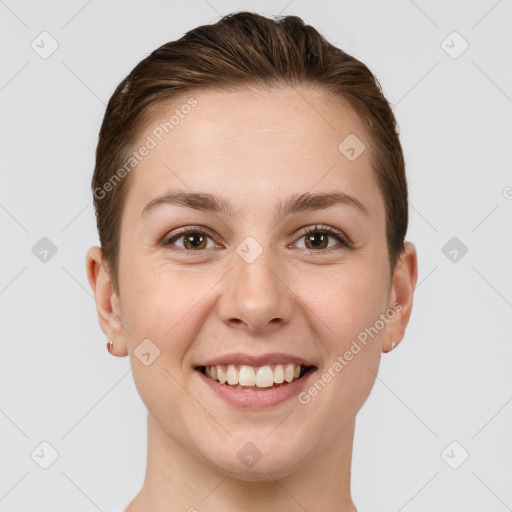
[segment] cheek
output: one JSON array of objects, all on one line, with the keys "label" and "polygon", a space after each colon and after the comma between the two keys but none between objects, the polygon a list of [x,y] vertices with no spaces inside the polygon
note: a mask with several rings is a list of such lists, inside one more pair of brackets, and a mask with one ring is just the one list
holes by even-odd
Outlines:
[{"label": "cheek", "polygon": [[183,388],[184,380],[184,359],[192,341],[196,336],[200,325],[198,304],[205,291],[193,281],[184,279],[174,272],[159,272],[150,267],[134,266],[131,275],[129,285],[125,288],[126,298],[124,305],[124,312],[129,332],[127,339],[134,381],[140,396],[149,411],[164,425],[172,421],[172,409],[169,404],[187,403],[187,395]]},{"label": "cheek", "polygon": [[316,315],[320,322],[323,346],[332,354],[339,354],[354,339],[363,331],[373,325],[379,317],[385,310],[387,302],[386,275],[380,265],[363,262],[359,264],[342,266],[336,271],[324,274],[311,275],[311,279],[303,280],[300,289],[299,296]]},{"label": "cheek", "polygon": [[[126,289],[126,300],[124,306],[125,317],[129,332],[127,339],[136,384],[145,403],[149,406],[147,400],[157,403],[168,403],[180,400],[181,384],[187,385],[191,367],[190,351],[197,339],[201,337],[201,331],[211,312],[208,301],[212,290],[218,278],[212,272],[209,276],[203,272],[197,272],[190,269],[181,271],[164,264],[159,266],[141,265],[134,265],[129,285]],[[138,359],[146,343],[158,356],[151,365],[156,371],[147,371]],[[166,394],[165,402],[162,395],[155,401],[154,394]]]},{"label": "cheek", "polygon": [[157,272],[151,269],[146,269],[141,271],[134,270],[130,289],[126,291],[127,300],[125,304],[125,311],[130,331],[130,336],[132,343],[136,343],[141,337],[150,338],[159,346],[162,351],[166,351],[172,345],[173,352],[176,356],[182,351],[180,341],[190,338],[190,332],[198,323],[192,320],[197,313],[197,306],[205,292],[204,286],[192,279],[186,279],[175,272]]},{"label": "cheek", "polygon": [[[372,331],[382,312],[383,296],[376,292],[371,280],[348,278],[339,282],[339,292],[322,296],[322,307],[317,310],[322,315],[321,341],[324,354],[324,366],[318,369],[317,374],[298,399],[303,406],[300,410],[300,419],[312,430],[308,435],[315,436],[317,425],[323,425],[323,440],[320,445],[327,447],[330,441],[339,435],[340,431],[350,424],[370,394],[376,378],[381,356],[381,338],[383,330]],[[314,424],[310,425],[307,420],[315,416]]]},{"label": "cheek", "polygon": [[322,348],[325,354],[325,367],[320,370],[318,377],[323,383],[318,383],[312,394],[322,395],[319,402],[338,404],[340,408],[333,410],[333,414],[349,417],[361,407],[370,392],[376,377],[381,355],[381,339],[387,324],[381,318],[381,314],[385,314],[387,303],[386,275],[379,266],[366,264],[358,269],[354,266],[344,268],[323,280],[325,287],[321,287],[309,285],[302,290],[303,297],[309,297],[308,305],[322,322],[317,322]]}]

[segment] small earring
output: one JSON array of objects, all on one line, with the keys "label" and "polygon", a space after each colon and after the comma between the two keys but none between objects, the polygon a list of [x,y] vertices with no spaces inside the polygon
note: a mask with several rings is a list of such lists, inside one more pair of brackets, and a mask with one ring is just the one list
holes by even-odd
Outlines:
[{"label": "small earring", "polygon": [[394,342],[392,342],[392,348],[391,346],[392,350],[396,347],[396,343]]},{"label": "small earring", "polygon": [[111,340],[109,340],[107,344],[107,349],[110,354],[113,355],[113,341]]}]

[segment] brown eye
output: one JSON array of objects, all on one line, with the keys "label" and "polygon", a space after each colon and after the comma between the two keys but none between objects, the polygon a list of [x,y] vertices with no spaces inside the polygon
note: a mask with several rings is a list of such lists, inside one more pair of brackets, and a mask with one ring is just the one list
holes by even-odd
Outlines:
[{"label": "brown eye", "polygon": [[[305,236],[305,244],[308,249],[323,249],[327,248],[328,241],[329,235],[318,233],[310,234]],[[310,244],[311,246],[307,245]]]},{"label": "brown eye", "polygon": [[[163,245],[176,245],[178,247],[191,252],[195,252],[203,250],[203,249],[215,247],[212,239],[212,245],[208,246],[208,239],[211,239],[208,233],[198,230],[188,230],[180,233],[167,240]],[[174,243],[182,239],[183,240],[182,245]]]},{"label": "brown eye", "polygon": [[207,241],[206,243],[207,237],[200,234],[196,234],[192,233],[184,236],[184,247],[188,249],[202,249],[206,247]]},{"label": "brown eye", "polygon": [[[304,230],[300,233],[301,237],[305,240],[304,244],[306,249],[313,252],[326,252],[331,249],[335,249],[337,245],[340,249],[349,248],[349,244],[341,232],[329,227],[316,226],[310,227]],[[329,245],[329,239],[334,239],[338,244],[333,244]]]}]

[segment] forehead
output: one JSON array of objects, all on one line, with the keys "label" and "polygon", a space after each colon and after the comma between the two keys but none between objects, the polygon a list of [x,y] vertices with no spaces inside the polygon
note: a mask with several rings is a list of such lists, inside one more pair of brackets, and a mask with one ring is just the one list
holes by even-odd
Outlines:
[{"label": "forehead", "polygon": [[134,147],[139,148],[150,140],[152,148],[135,168],[126,202],[132,204],[140,212],[148,201],[172,188],[218,192],[242,206],[250,201],[269,202],[277,195],[300,193],[316,189],[328,190],[333,188],[359,197],[362,201],[379,202],[377,185],[371,165],[370,142],[363,122],[346,100],[320,90],[306,87],[284,87],[261,90],[242,88],[229,91],[216,89],[199,90],[183,95],[160,107],[145,124]]}]

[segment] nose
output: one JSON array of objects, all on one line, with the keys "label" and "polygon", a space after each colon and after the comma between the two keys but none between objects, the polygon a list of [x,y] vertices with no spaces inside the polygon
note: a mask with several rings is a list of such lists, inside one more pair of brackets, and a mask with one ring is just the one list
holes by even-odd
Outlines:
[{"label": "nose", "polygon": [[250,331],[268,333],[272,332],[290,321],[294,308],[294,294],[275,261],[271,261],[270,250],[265,250],[256,260],[249,263],[236,254],[234,258],[234,268],[223,281],[223,290],[220,296],[218,310],[221,319],[232,328],[245,329]]}]

